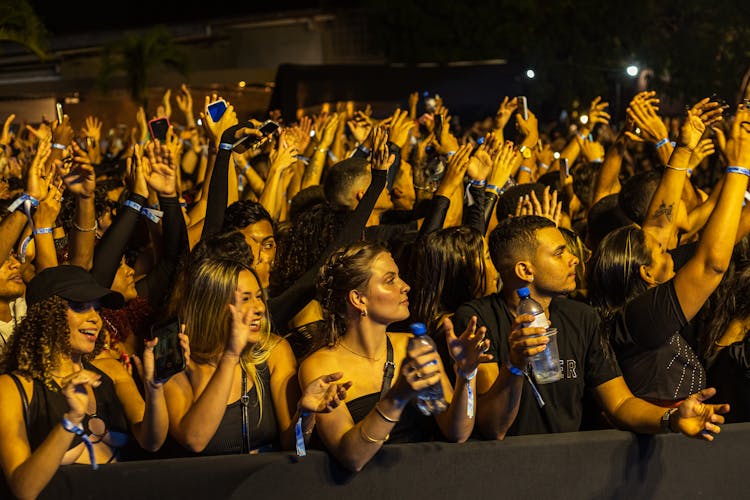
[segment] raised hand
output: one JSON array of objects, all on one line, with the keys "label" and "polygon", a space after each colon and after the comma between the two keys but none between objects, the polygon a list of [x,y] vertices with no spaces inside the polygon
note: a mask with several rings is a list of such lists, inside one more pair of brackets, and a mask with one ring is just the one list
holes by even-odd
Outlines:
[{"label": "raised hand", "polygon": [[0,136],[0,145],[6,146],[10,145],[11,140],[13,135],[10,132],[10,126],[17,115],[11,113],[6,119],[3,125],[2,129],[2,133]]},{"label": "raised hand", "polygon": [[75,195],[85,199],[94,196],[96,185],[96,179],[94,170],[87,152],[81,149],[74,140],[69,147],[72,151],[72,155],[66,158],[61,166],[58,166],[58,170],[68,190]]},{"label": "raised hand", "polygon": [[494,139],[490,139],[495,136],[488,135],[485,139],[485,142],[476,149],[470,159],[467,168],[467,174],[471,180],[486,180],[492,169],[493,163],[490,151],[494,143]]},{"label": "raised hand", "polygon": [[465,374],[470,374],[478,367],[480,363],[491,361],[493,356],[485,353],[489,349],[490,341],[486,336],[486,329],[484,326],[477,329],[477,316],[472,316],[465,330],[460,337],[456,337],[453,325],[450,319],[446,318],[443,322],[442,327],[445,333],[446,340],[451,357],[455,362],[459,372]]},{"label": "raised hand", "polygon": [[85,124],[82,130],[82,132],[85,137],[90,138],[98,144],[100,140],[102,123],[97,117],[91,116],[87,116],[85,120]]},{"label": "raised hand", "polygon": [[706,388],[690,396],[679,406],[674,419],[674,424],[670,424],[675,429],[688,436],[711,441],[714,439],[714,435],[720,433],[720,429],[719,425],[724,423],[724,418],[722,415],[730,412],[730,406],[727,404],[707,404],[704,402],[716,394],[715,388]]},{"label": "raised hand", "polygon": [[352,119],[347,121],[347,126],[352,134],[356,142],[360,144],[364,143],[371,132],[373,125],[372,120],[361,111],[357,111]]},{"label": "raised hand", "polygon": [[719,102],[711,101],[710,98],[704,98],[689,109],[685,120],[680,128],[679,143],[691,150],[695,149],[707,127],[719,122],[724,118],[722,114],[725,109]]},{"label": "raised hand", "polygon": [[137,136],[134,141],[140,144],[144,144],[147,139],[149,133],[146,115],[144,108],[140,106],[136,114],[137,132]]},{"label": "raised hand", "polygon": [[436,115],[442,116],[442,128],[439,136],[434,144],[437,151],[441,154],[446,154],[457,151],[459,146],[457,138],[450,132],[450,118],[445,108],[440,111],[436,111]]},{"label": "raised hand", "polygon": [[173,155],[168,146],[162,144],[158,141],[149,141],[145,149],[146,155],[143,159],[142,166],[142,175],[148,186],[159,194],[164,197],[175,197],[177,193],[176,190],[176,168]]},{"label": "raised hand", "polygon": [[144,173],[144,164],[147,160],[144,156],[144,148],[137,144],[133,145],[133,153],[131,157],[126,160],[127,183],[129,189],[132,193],[137,194],[145,198],[148,197],[148,185]]},{"label": "raised hand", "polygon": [[443,195],[448,196],[456,189],[460,189],[463,184],[463,179],[469,164],[470,156],[473,148],[471,144],[467,144],[459,147],[456,153],[450,156],[447,162],[445,173],[442,179],[439,187],[437,193]]},{"label": "raised hand", "polygon": [[289,137],[289,133],[287,130],[283,130],[280,135],[277,148],[272,151],[270,155],[270,161],[271,169],[277,169],[283,171],[295,164],[298,150],[293,140]]},{"label": "raised hand", "polygon": [[750,108],[741,103],[734,119],[726,147],[726,153],[729,166],[741,166],[746,168],[750,168]]},{"label": "raised hand", "polygon": [[413,127],[413,123],[409,118],[407,111],[396,110],[392,116],[389,125],[389,134],[391,142],[402,148],[405,146],[409,138],[409,134]]},{"label": "raised hand", "polygon": [[413,122],[417,117],[417,108],[419,100],[419,92],[413,92],[409,94],[408,101],[409,117]]},{"label": "raised hand", "polygon": [[510,99],[505,95],[495,115],[493,126],[493,129],[501,134],[504,128],[517,108],[518,106],[517,97]]},{"label": "raised hand", "polygon": [[604,157],[605,153],[603,145],[597,141],[592,141],[587,138],[583,139],[579,136],[576,136],[576,140],[580,146],[581,152],[587,162],[602,161]]},{"label": "raised hand", "polygon": [[516,161],[518,157],[518,153],[512,141],[506,141],[504,145],[500,147],[498,152],[494,158],[491,172],[487,179],[489,184],[502,188],[509,179]]},{"label": "raised hand", "polygon": [[195,127],[195,122],[193,114],[193,101],[191,93],[187,86],[183,83],[181,84],[179,92],[175,96],[178,109],[182,111],[186,118],[186,125],[189,127]]},{"label": "raised hand", "polygon": [[[633,123],[633,127],[640,129],[640,139],[646,140],[653,143],[656,143],[663,139],[668,137],[668,132],[665,123],[657,114],[659,101],[655,96],[655,91],[648,91],[637,94],[631,101],[626,111],[627,115]],[[628,137],[634,140],[638,140],[638,136],[629,134]]]},{"label": "raised hand", "polygon": [[539,135],[538,130],[538,120],[534,113],[529,108],[528,113],[528,119],[524,119],[521,113],[516,113],[516,122],[518,131],[524,138],[522,142],[529,147],[537,144]]},{"label": "raised hand", "polygon": [[343,372],[337,372],[318,377],[307,385],[304,389],[298,405],[300,410],[308,412],[319,413],[327,413],[338,407],[341,402],[345,400],[347,391],[352,385],[351,381],[341,383],[337,382],[343,378]]},{"label": "raised hand", "polygon": [[391,154],[388,147],[389,134],[387,129],[383,126],[379,126],[374,128],[372,133],[373,141],[371,165],[371,168],[375,170],[388,170],[395,160],[395,155]]},{"label": "raised hand", "polygon": [[39,141],[38,147],[28,172],[26,192],[35,199],[40,200],[46,197],[49,183],[52,179],[47,174],[45,167],[48,159],[51,154],[51,137],[47,136]]},{"label": "raised hand", "polygon": [[698,167],[705,158],[715,153],[714,141],[710,138],[705,138],[700,141],[696,147],[691,153],[688,167],[691,171]]},{"label": "raised hand", "polygon": [[235,293],[234,302],[228,306],[230,310],[232,318],[232,325],[225,352],[233,356],[240,356],[248,343],[250,330],[249,325],[251,317],[254,313],[250,308],[241,306],[243,299],[242,293],[238,289]]},{"label": "raised hand", "polygon": [[319,136],[316,135],[319,139],[318,147],[325,149],[329,148],[335,139],[336,133],[341,116],[337,113],[333,113],[324,120],[322,125],[322,129]]},{"label": "raised hand", "polygon": [[591,103],[587,113],[588,118],[588,122],[581,127],[581,134],[585,136],[592,132],[598,124],[608,124],[611,117],[605,110],[609,105],[609,103],[601,101],[601,96],[597,96]]},{"label": "raised hand", "polygon": [[163,96],[161,105],[157,107],[157,112],[156,114],[158,118],[165,118],[169,119],[171,116],[171,105],[170,101],[171,93],[171,89],[166,89],[166,90]]},{"label": "raised hand", "polygon": [[536,194],[533,190],[527,199],[531,204],[532,210],[531,214],[541,216],[552,220],[556,226],[559,226],[562,212],[562,202],[557,201],[558,196],[557,191],[553,191],[550,196],[550,188],[548,185],[543,192],[543,197],[541,203],[537,198]]},{"label": "raised hand", "polygon": [[210,96],[205,96],[204,109],[200,115],[204,128],[212,141],[218,147],[222,135],[225,130],[237,124],[238,120],[236,114],[232,105],[227,100],[227,107],[224,113],[221,117],[218,122],[215,123],[208,112],[208,105],[218,99],[218,95],[214,93]]}]

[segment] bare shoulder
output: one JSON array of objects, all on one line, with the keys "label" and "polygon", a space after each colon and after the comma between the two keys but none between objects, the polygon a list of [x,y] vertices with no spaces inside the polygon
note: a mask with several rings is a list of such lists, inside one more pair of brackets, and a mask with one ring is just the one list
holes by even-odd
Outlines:
[{"label": "bare shoulder", "polygon": [[406,353],[408,345],[409,340],[412,336],[411,334],[402,332],[388,332],[387,334],[393,346],[394,352],[399,353]]},{"label": "bare shoulder", "polygon": [[132,380],[132,377],[125,368],[120,361],[114,358],[107,357],[103,357],[92,360],[90,363],[103,372],[116,383],[120,382],[126,379]]},{"label": "bare shoulder", "polygon": [[299,371],[300,381],[310,381],[322,375],[339,371],[340,360],[335,347],[324,347],[307,356],[300,364]]},{"label": "bare shoulder", "polygon": [[296,359],[289,343],[286,339],[272,334],[273,338],[274,346],[272,347],[268,362],[269,369],[273,372],[277,367],[288,367],[290,366],[296,369],[297,363]]}]

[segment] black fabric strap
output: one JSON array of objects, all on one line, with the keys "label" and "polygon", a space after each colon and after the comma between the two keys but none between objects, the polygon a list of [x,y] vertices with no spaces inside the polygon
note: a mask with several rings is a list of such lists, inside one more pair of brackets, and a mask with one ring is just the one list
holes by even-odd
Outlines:
[{"label": "black fabric strap", "polygon": [[389,338],[387,336],[387,359],[384,365],[384,372],[382,385],[379,399],[383,400],[383,398],[390,388],[391,384],[394,374],[395,369],[395,365],[393,362],[393,348]]},{"label": "black fabric strap", "polygon": [[248,424],[248,411],[249,397],[247,394],[247,378],[244,369],[242,369],[242,395],[240,399],[241,404],[242,424],[242,454],[248,454],[250,450],[250,440]]},{"label": "black fabric strap", "polygon": [[23,386],[18,377],[14,373],[9,373],[10,376],[15,383],[18,389],[21,399],[23,407],[24,421],[26,429],[28,435],[29,425],[28,419],[29,409],[29,404],[28,400],[27,395]]}]

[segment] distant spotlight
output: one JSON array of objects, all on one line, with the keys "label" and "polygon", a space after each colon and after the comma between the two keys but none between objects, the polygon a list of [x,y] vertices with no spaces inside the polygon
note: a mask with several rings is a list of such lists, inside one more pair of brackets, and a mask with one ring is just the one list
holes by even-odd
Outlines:
[{"label": "distant spotlight", "polygon": [[639,68],[635,65],[631,65],[626,68],[626,72],[629,76],[633,77],[637,76],[639,72]]},{"label": "distant spotlight", "polygon": [[553,158],[556,160],[560,158],[560,153],[558,152],[554,152],[553,154]]},{"label": "distant spotlight", "polygon": [[240,88],[244,88],[246,86],[246,82],[244,81],[240,81],[239,80],[238,85]]},{"label": "distant spotlight", "polygon": [[199,126],[202,126],[202,121],[200,118],[196,120],[196,124]]},{"label": "distant spotlight", "polygon": [[534,70],[530,69],[529,68],[526,72],[526,76],[530,79],[531,79],[535,78],[535,74]]},{"label": "distant spotlight", "polygon": [[583,115],[580,116],[580,120],[581,124],[582,124],[586,125],[584,124],[588,123],[589,119],[588,115],[583,114]]}]

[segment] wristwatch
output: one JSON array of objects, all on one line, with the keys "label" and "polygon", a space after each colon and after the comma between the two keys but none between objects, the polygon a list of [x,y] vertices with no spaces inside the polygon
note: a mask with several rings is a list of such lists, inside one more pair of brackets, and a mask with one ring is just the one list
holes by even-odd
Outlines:
[{"label": "wristwatch", "polygon": [[671,426],[670,423],[671,416],[679,409],[677,408],[670,408],[663,414],[661,419],[660,426],[662,431],[666,433],[676,433],[679,431],[674,431]]},{"label": "wristwatch", "polygon": [[531,158],[532,154],[531,150],[528,146],[522,145],[519,150],[519,151],[524,159],[528,159]]}]

